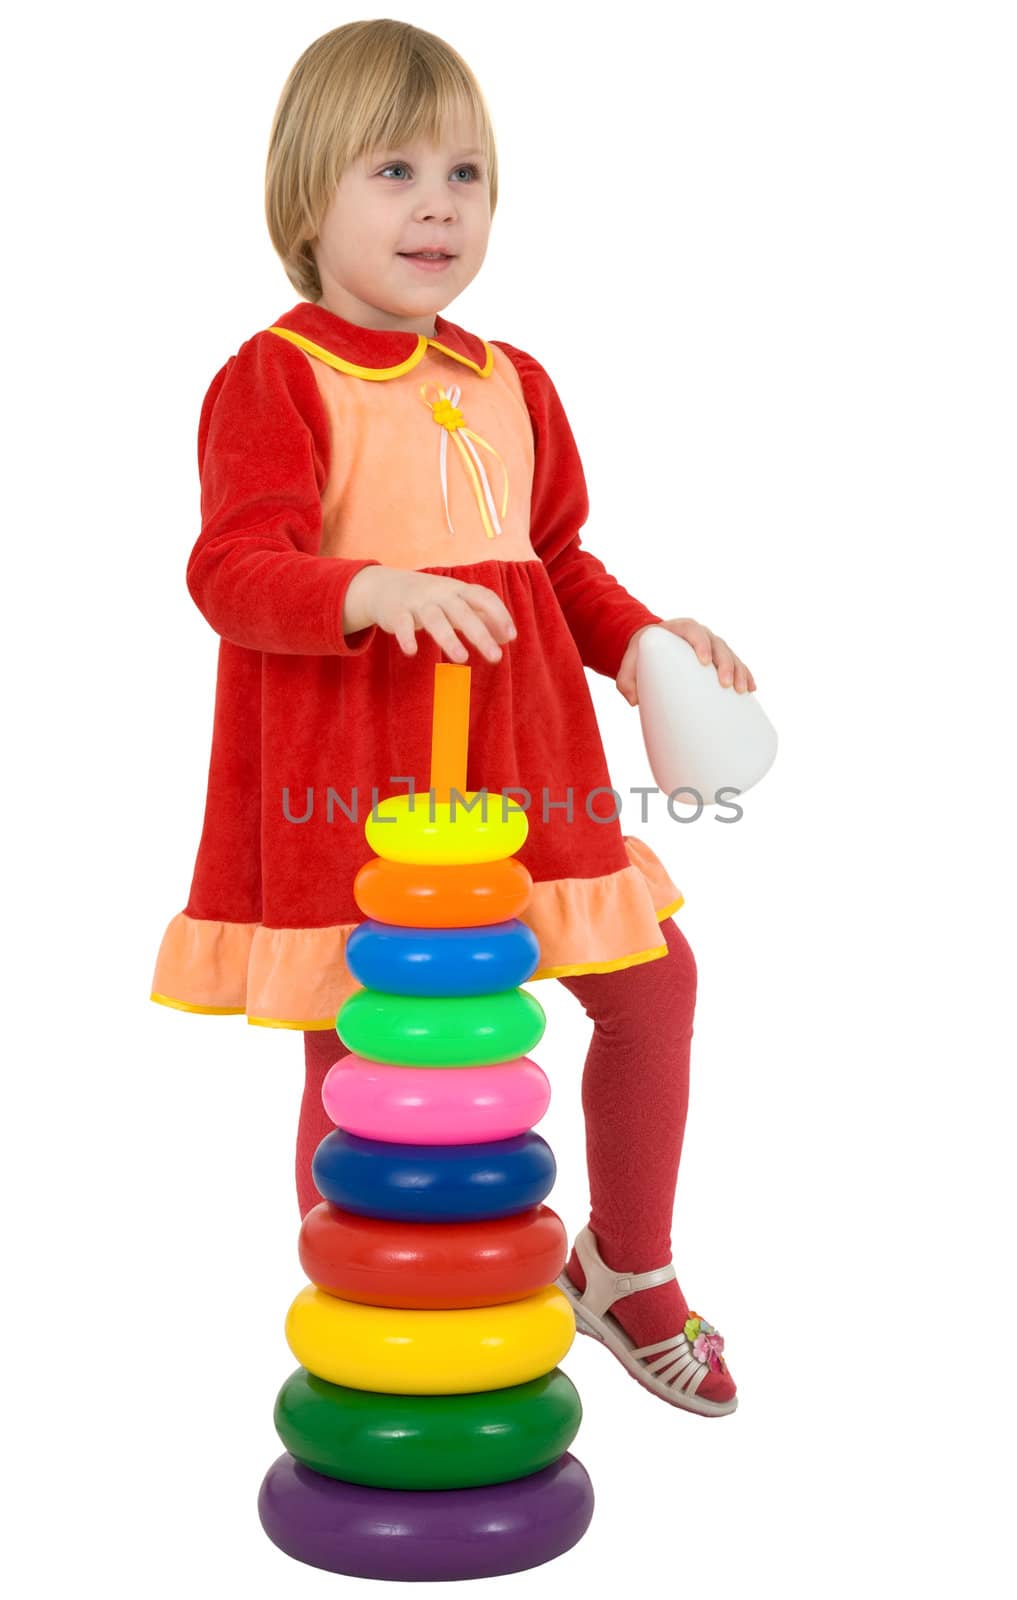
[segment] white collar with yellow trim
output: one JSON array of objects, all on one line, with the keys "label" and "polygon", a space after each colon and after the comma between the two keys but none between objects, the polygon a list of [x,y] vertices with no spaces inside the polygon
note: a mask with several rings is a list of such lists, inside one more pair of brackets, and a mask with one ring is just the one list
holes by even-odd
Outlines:
[{"label": "white collar with yellow trim", "polygon": [[373,380],[392,378],[412,369],[431,348],[486,377],[493,371],[494,358],[491,346],[484,340],[436,314],[434,337],[403,330],[378,330],[354,324],[321,305],[302,301],[276,320],[270,329],[339,370]]}]

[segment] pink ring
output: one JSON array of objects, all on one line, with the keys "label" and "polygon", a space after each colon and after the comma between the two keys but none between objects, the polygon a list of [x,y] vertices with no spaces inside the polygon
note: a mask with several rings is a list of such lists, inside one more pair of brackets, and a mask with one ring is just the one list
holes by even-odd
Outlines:
[{"label": "pink ring", "polygon": [[379,1063],[349,1052],[332,1064],[322,1084],[322,1101],[328,1115],[337,1126],[360,1137],[406,1144],[466,1144],[501,1140],[529,1130],[544,1116],[550,1101],[550,1083],[540,1066],[526,1056],[493,1065],[451,1068],[423,1068]]}]

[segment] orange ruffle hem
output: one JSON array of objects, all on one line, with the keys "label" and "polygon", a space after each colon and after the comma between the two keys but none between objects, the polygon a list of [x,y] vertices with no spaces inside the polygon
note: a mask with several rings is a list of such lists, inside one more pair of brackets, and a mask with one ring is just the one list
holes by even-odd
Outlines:
[{"label": "orange ruffle hem", "polygon": [[[194,919],[181,911],[168,924],[157,959],[151,999],[169,1007],[203,1014],[244,1015],[254,1025],[305,1030],[334,1028],[337,1011],[359,986],[345,964],[345,944],[357,922],[330,927],[298,929]],[[659,922],[679,909],[684,899],[653,851],[637,837],[622,836],[631,866],[605,876],[534,882],[531,900],[520,917],[538,937],[543,961],[528,982],[588,972],[607,972],[666,956],[667,947],[660,937]]]}]

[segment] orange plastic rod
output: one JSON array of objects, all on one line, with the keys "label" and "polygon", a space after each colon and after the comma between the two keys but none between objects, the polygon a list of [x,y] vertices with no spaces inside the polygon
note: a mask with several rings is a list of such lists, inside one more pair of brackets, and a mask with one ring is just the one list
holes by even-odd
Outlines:
[{"label": "orange plastic rod", "polygon": [[471,668],[467,665],[452,663],[436,663],[433,706],[430,785],[435,792],[435,802],[448,802],[453,786],[462,796],[466,794]]}]

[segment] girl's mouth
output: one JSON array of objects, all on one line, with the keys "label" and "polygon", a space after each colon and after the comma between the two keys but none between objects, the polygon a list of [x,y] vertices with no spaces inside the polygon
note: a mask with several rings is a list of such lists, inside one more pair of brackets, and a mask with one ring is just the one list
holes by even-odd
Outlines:
[{"label": "girl's mouth", "polygon": [[400,253],[401,257],[419,269],[427,271],[441,271],[449,266],[454,257],[444,255],[436,257],[405,253]]}]

